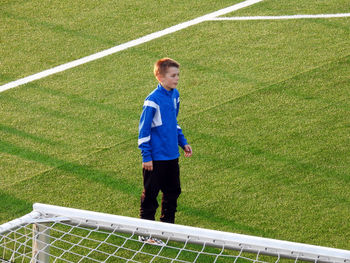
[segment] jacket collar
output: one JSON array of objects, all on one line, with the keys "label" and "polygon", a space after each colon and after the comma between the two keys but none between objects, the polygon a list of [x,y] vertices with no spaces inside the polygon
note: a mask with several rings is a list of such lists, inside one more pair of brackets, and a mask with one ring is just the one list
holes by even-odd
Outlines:
[{"label": "jacket collar", "polygon": [[157,87],[158,90],[160,90],[160,92],[168,96],[172,96],[172,95],[174,91],[175,90],[169,90],[171,91],[166,90],[161,84],[160,82]]}]

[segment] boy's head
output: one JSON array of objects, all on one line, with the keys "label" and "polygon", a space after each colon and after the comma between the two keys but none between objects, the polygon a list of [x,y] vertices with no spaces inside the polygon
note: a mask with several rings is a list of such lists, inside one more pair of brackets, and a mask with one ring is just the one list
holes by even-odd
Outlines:
[{"label": "boy's head", "polygon": [[179,78],[179,72],[180,64],[174,60],[169,58],[162,58],[157,61],[154,66],[154,74],[157,79],[162,85],[165,89],[170,90],[174,89],[177,86]]}]

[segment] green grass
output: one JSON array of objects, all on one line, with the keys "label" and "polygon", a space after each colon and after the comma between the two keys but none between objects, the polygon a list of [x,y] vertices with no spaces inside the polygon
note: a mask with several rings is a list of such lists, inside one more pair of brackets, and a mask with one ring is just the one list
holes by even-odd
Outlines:
[{"label": "green grass", "polygon": [[33,74],[51,67],[65,63],[140,37],[217,10],[239,2],[239,0],[231,0],[207,1],[203,3],[183,0],[173,3],[169,0],[163,1],[129,1],[115,0],[111,1],[105,0],[96,2],[92,0],[85,1],[81,0],[72,2],[58,0],[43,2],[39,0],[21,1],[4,0],[0,4],[1,11],[0,40],[3,43],[0,50],[1,64],[0,84],[4,84],[8,81]]},{"label": "green grass", "polygon": [[[152,73],[153,63],[160,57],[169,56],[181,62],[181,107],[179,122],[194,150],[192,159],[181,158],[182,194],[179,200],[177,223],[319,245],[349,249],[350,223],[345,219],[349,216],[350,128],[350,63],[349,18],[311,20],[206,22],[113,55],[5,92],[0,93],[0,222],[2,223],[31,211],[32,202],[40,202],[129,216],[138,217],[139,199],[142,188],[140,155],[137,145],[138,122],[144,97],[157,85]],[[112,1],[76,1],[72,3],[64,1],[51,1],[43,5],[40,1],[2,1],[1,6],[0,47],[0,85],[8,82],[171,26],[228,6],[241,1],[176,1]],[[349,12],[345,0],[329,1],[282,1],[266,0],[251,7],[240,10],[229,15],[277,15]]]},{"label": "green grass", "polygon": [[270,15],[287,15],[308,14],[306,15],[315,14],[325,14],[346,13],[350,13],[350,7],[347,0],[335,0],[331,1],[315,0],[311,1],[299,0],[268,0],[255,5],[248,9],[241,9],[236,12],[232,13],[232,16],[239,16]]}]

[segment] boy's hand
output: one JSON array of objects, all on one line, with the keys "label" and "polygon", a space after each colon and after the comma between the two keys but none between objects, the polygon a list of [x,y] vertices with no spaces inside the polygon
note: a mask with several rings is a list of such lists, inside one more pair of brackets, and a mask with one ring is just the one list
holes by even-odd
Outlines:
[{"label": "boy's hand", "polygon": [[152,171],[153,169],[153,161],[148,161],[150,162],[143,162],[142,164],[142,168],[146,169],[144,170]]},{"label": "boy's hand", "polygon": [[192,155],[192,149],[190,145],[185,145],[184,147],[185,157],[191,157]]}]

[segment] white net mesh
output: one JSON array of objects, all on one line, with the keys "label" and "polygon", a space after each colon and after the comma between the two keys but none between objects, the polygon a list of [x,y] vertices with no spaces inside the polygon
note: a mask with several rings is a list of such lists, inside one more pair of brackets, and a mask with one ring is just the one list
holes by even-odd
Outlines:
[{"label": "white net mesh", "polygon": [[[28,223],[1,236],[0,247],[1,256],[2,260],[10,262],[33,262],[33,258],[38,262],[44,262],[45,258],[50,257],[49,262],[163,262],[238,262],[259,262],[265,262],[256,255],[249,255],[242,250],[238,251],[227,250],[223,248],[214,248],[206,245],[190,244],[190,239],[186,242],[179,242],[167,240],[163,240],[166,245],[154,245],[139,241],[137,233],[126,234],[118,232],[117,227],[112,231],[108,231],[101,229],[97,226],[93,228],[83,226],[84,222],[74,226],[64,222],[53,222],[51,223]],[[41,250],[36,249],[41,246]]]},{"label": "white net mesh", "polygon": [[[208,263],[217,262],[224,263],[229,262],[233,263],[256,262],[293,262],[305,260],[316,262],[337,262],[350,263],[350,251],[332,249],[294,243],[287,243],[283,241],[274,241],[253,237],[245,236],[246,243],[242,243],[241,236],[228,242],[230,236],[234,234],[181,226],[171,226],[156,223],[158,230],[154,230],[153,225],[138,219],[130,219],[130,222],[122,218],[122,224],[112,216],[112,221],[105,221],[105,215],[101,217],[104,221],[86,219],[86,215],[80,218],[60,214],[56,215],[42,213],[40,217],[31,218],[26,216],[24,220],[17,219],[12,222],[0,226],[0,262],[90,262],[154,262],[158,263],[173,262],[186,262]],[[139,241],[139,235],[155,236],[154,237],[163,239],[164,245],[154,245]],[[276,244],[263,247],[248,241],[258,239],[259,242]],[[288,246],[293,246],[300,247],[300,251],[288,250]],[[169,229],[177,229],[172,234]],[[216,240],[211,239],[213,233]],[[323,254],[317,254],[320,250]]]}]

